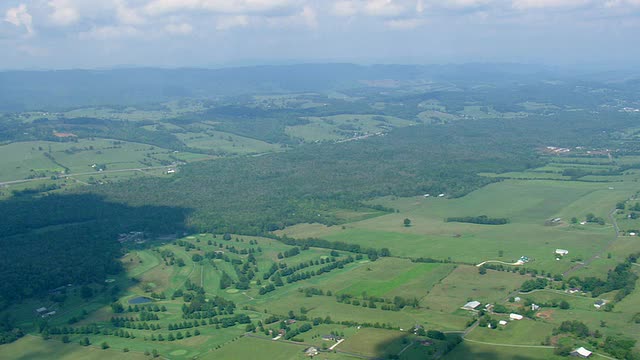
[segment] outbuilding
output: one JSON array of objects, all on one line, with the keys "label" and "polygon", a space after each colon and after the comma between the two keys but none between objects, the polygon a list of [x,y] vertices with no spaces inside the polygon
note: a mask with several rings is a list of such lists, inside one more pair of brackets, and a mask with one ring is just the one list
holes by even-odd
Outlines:
[{"label": "outbuilding", "polygon": [[463,306],[463,309],[470,310],[474,310],[481,305],[481,303],[477,301],[471,301],[467,303]]},{"label": "outbuilding", "polygon": [[580,347],[571,352],[572,357],[573,356],[576,356],[582,358],[587,358],[591,356],[592,354],[592,352],[583,347]]},{"label": "outbuilding", "polygon": [[512,312],[509,316],[511,320],[522,320],[523,318],[523,316],[519,314],[513,313]]},{"label": "outbuilding", "polygon": [[562,249],[556,249],[555,252],[555,254],[562,256],[564,256],[568,254],[569,252],[568,250]]}]

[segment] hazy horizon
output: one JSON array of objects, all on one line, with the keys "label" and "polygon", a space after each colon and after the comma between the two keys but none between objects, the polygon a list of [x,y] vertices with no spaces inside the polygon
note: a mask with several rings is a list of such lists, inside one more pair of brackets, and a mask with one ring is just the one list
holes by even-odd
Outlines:
[{"label": "hazy horizon", "polygon": [[0,60],[0,69],[51,69],[141,67],[201,67],[206,68],[266,64],[315,63],[402,64],[515,63],[608,68],[623,68],[635,65],[640,59],[640,49],[633,46],[640,29],[640,0],[451,0],[441,1],[419,0],[244,0],[231,2],[216,0],[110,0],[98,2],[86,0],[9,0],[0,5],[0,46],[8,50]]}]

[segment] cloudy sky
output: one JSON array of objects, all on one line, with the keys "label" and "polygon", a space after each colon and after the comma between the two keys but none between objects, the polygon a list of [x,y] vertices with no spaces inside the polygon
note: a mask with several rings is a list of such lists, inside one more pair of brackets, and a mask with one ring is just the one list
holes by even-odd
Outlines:
[{"label": "cloudy sky", "polygon": [[263,63],[318,62],[397,63],[510,62],[572,65],[607,64],[628,66],[640,63],[640,0],[0,0],[0,69],[23,68],[91,68],[130,65],[161,66],[214,66]]}]

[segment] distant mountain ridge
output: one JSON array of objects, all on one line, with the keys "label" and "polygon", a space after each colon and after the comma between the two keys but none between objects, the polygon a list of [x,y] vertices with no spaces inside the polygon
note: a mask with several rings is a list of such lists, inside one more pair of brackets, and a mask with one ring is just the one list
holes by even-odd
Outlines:
[{"label": "distant mountain ridge", "polygon": [[102,70],[0,71],[0,111],[7,112],[35,110],[58,110],[73,107],[109,105],[113,104],[126,105],[157,102],[180,98],[231,96],[245,94],[284,93],[312,91],[323,92],[367,86],[363,81],[382,80],[411,81],[415,80],[465,82],[530,80],[557,75],[549,68],[536,66],[509,64],[424,65],[377,65],[331,64],[302,64],[298,65],[272,65],[214,69],[180,68],[176,69],[138,68]]}]

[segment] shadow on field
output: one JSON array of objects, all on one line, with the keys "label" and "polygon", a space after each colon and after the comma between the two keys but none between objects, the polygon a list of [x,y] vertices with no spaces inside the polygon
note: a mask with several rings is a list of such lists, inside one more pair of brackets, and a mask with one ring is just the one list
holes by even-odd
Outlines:
[{"label": "shadow on field", "polygon": [[122,265],[119,260],[123,248],[135,244],[136,239],[119,237],[122,233],[143,232],[145,238],[188,230],[185,223],[192,210],[183,208],[163,206],[142,206],[136,207],[108,201],[94,194],[75,194],[71,195],[24,196],[0,201],[0,254],[11,254],[11,261],[0,261],[0,308],[27,298],[43,298],[56,293],[55,289],[69,285],[104,284],[106,277],[122,272]]}]

